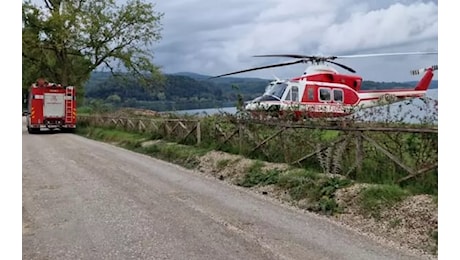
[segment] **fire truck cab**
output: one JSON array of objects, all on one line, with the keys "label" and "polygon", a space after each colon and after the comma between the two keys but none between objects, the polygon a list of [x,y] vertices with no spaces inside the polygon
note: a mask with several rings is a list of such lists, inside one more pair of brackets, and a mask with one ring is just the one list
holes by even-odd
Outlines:
[{"label": "fire truck cab", "polygon": [[76,128],[76,94],[75,87],[71,86],[67,86],[65,87],[55,83],[49,83],[42,79],[38,79],[36,83],[32,84],[29,91],[28,102],[28,112],[26,117],[27,125],[27,129],[29,133],[34,133],[39,132],[43,129],[53,130],[57,129],[68,132],[73,132]]}]

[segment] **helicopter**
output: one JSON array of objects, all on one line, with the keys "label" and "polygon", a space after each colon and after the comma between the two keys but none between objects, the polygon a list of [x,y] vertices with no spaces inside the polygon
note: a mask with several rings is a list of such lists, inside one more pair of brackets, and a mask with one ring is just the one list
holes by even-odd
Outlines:
[{"label": "helicopter", "polygon": [[438,70],[438,65],[410,71],[412,75],[424,74],[417,85],[411,89],[404,88],[369,90],[361,90],[363,78],[357,75],[339,73],[331,64],[335,65],[352,73],[357,72],[348,66],[334,61],[343,58],[353,58],[406,55],[420,55],[437,54],[437,52],[408,52],[404,53],[386,53],[332,56],[285,54],[256,55],[253,57],[278,57],[293,58],[298,60],[246,69],[211,77],[216,78],[252,71],[277,67],[286,66],[302,63],[310,64],[301,76],[283,80],[277,78],[269,83],[262,95],[244,104],[243,110],[251,112],[254,117],[268,112],[272,115],[294,114],[295,119],[306,118],[335,118],[348,116],[364,108],[386,105],[404,100],[424,97],[434,75],[434,71]]}]

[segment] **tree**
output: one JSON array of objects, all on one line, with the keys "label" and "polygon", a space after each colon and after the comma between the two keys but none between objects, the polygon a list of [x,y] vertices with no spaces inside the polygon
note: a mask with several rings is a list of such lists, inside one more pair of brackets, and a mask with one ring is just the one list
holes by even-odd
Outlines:
[{"label": "tree", "polygon": [[113,95],[108,96],[106,99],[107,102],[112,103],[116,105],[120,104],[122,100],[120,96],[116,94],[111,94]]},{"label": "tree", "polygon": [[43,0],[43,6],[37,5],[29,1],[23,2],[22,11],[23,26],[22,31],[23,86],[27,86],[41,76],[51,81],[60,83],[64,85],[75,85],[79,90],[95,68],[105,67],[115,74],[119,72],[127,72],[131,75],[135,75],[140,82],[147,85],[162,79],[158,67],[153,64],[153,53],[150,47],[162,38],[160,34],[162,28],[160,22],[163,14],[155,11],[155,5],[138,0],[129,0],[124,4],[120,5],[113,0]]}]

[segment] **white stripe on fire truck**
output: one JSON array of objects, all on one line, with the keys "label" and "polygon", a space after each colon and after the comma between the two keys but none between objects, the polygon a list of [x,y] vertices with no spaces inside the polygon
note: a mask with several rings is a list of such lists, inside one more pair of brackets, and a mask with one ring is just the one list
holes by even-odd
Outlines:
[{"label": "white stripe on fire truck", "polygon": [[73,97],[71,96],[65,96],[64,99],[67,100],[73,100]]},{"label": "white stripe on fire truck", "polygon": [[36,99],[43,99],[44,97],[44,95],[34,95],[33,98]]}]

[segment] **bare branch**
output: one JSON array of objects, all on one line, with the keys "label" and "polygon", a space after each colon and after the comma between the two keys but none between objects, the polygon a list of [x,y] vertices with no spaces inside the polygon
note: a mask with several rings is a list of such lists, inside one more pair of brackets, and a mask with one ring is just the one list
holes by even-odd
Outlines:
[{"label": "bare branch", "polygon": [[109,62],[105,60],[105,61],[102,62],[110,69],[112,75],[115,74],[114,68],[108,63]]},{"label": "bare branch", "polygon": [[127,46],[129,46],[132,42],[134,40],[132,40],[125,42],[125,43],[118,46],[114,48],[101,57],[99,60],[96,60],[93,67],[95,68],[99,66],[101,64],[108,58],[112,56],[115,52],[121,50]]},{"label": "bare branch", "polygon": [[46,7],[51,11],[55,10],[54,9],[54,6],[53,6],[51,1],[49,0],[44,0]]},{"label": "bare branch", "polygon": [[79,0],[79,2],[77,6],[77,10],[80,10],[82,6],[85,1],[86,0]]}]

